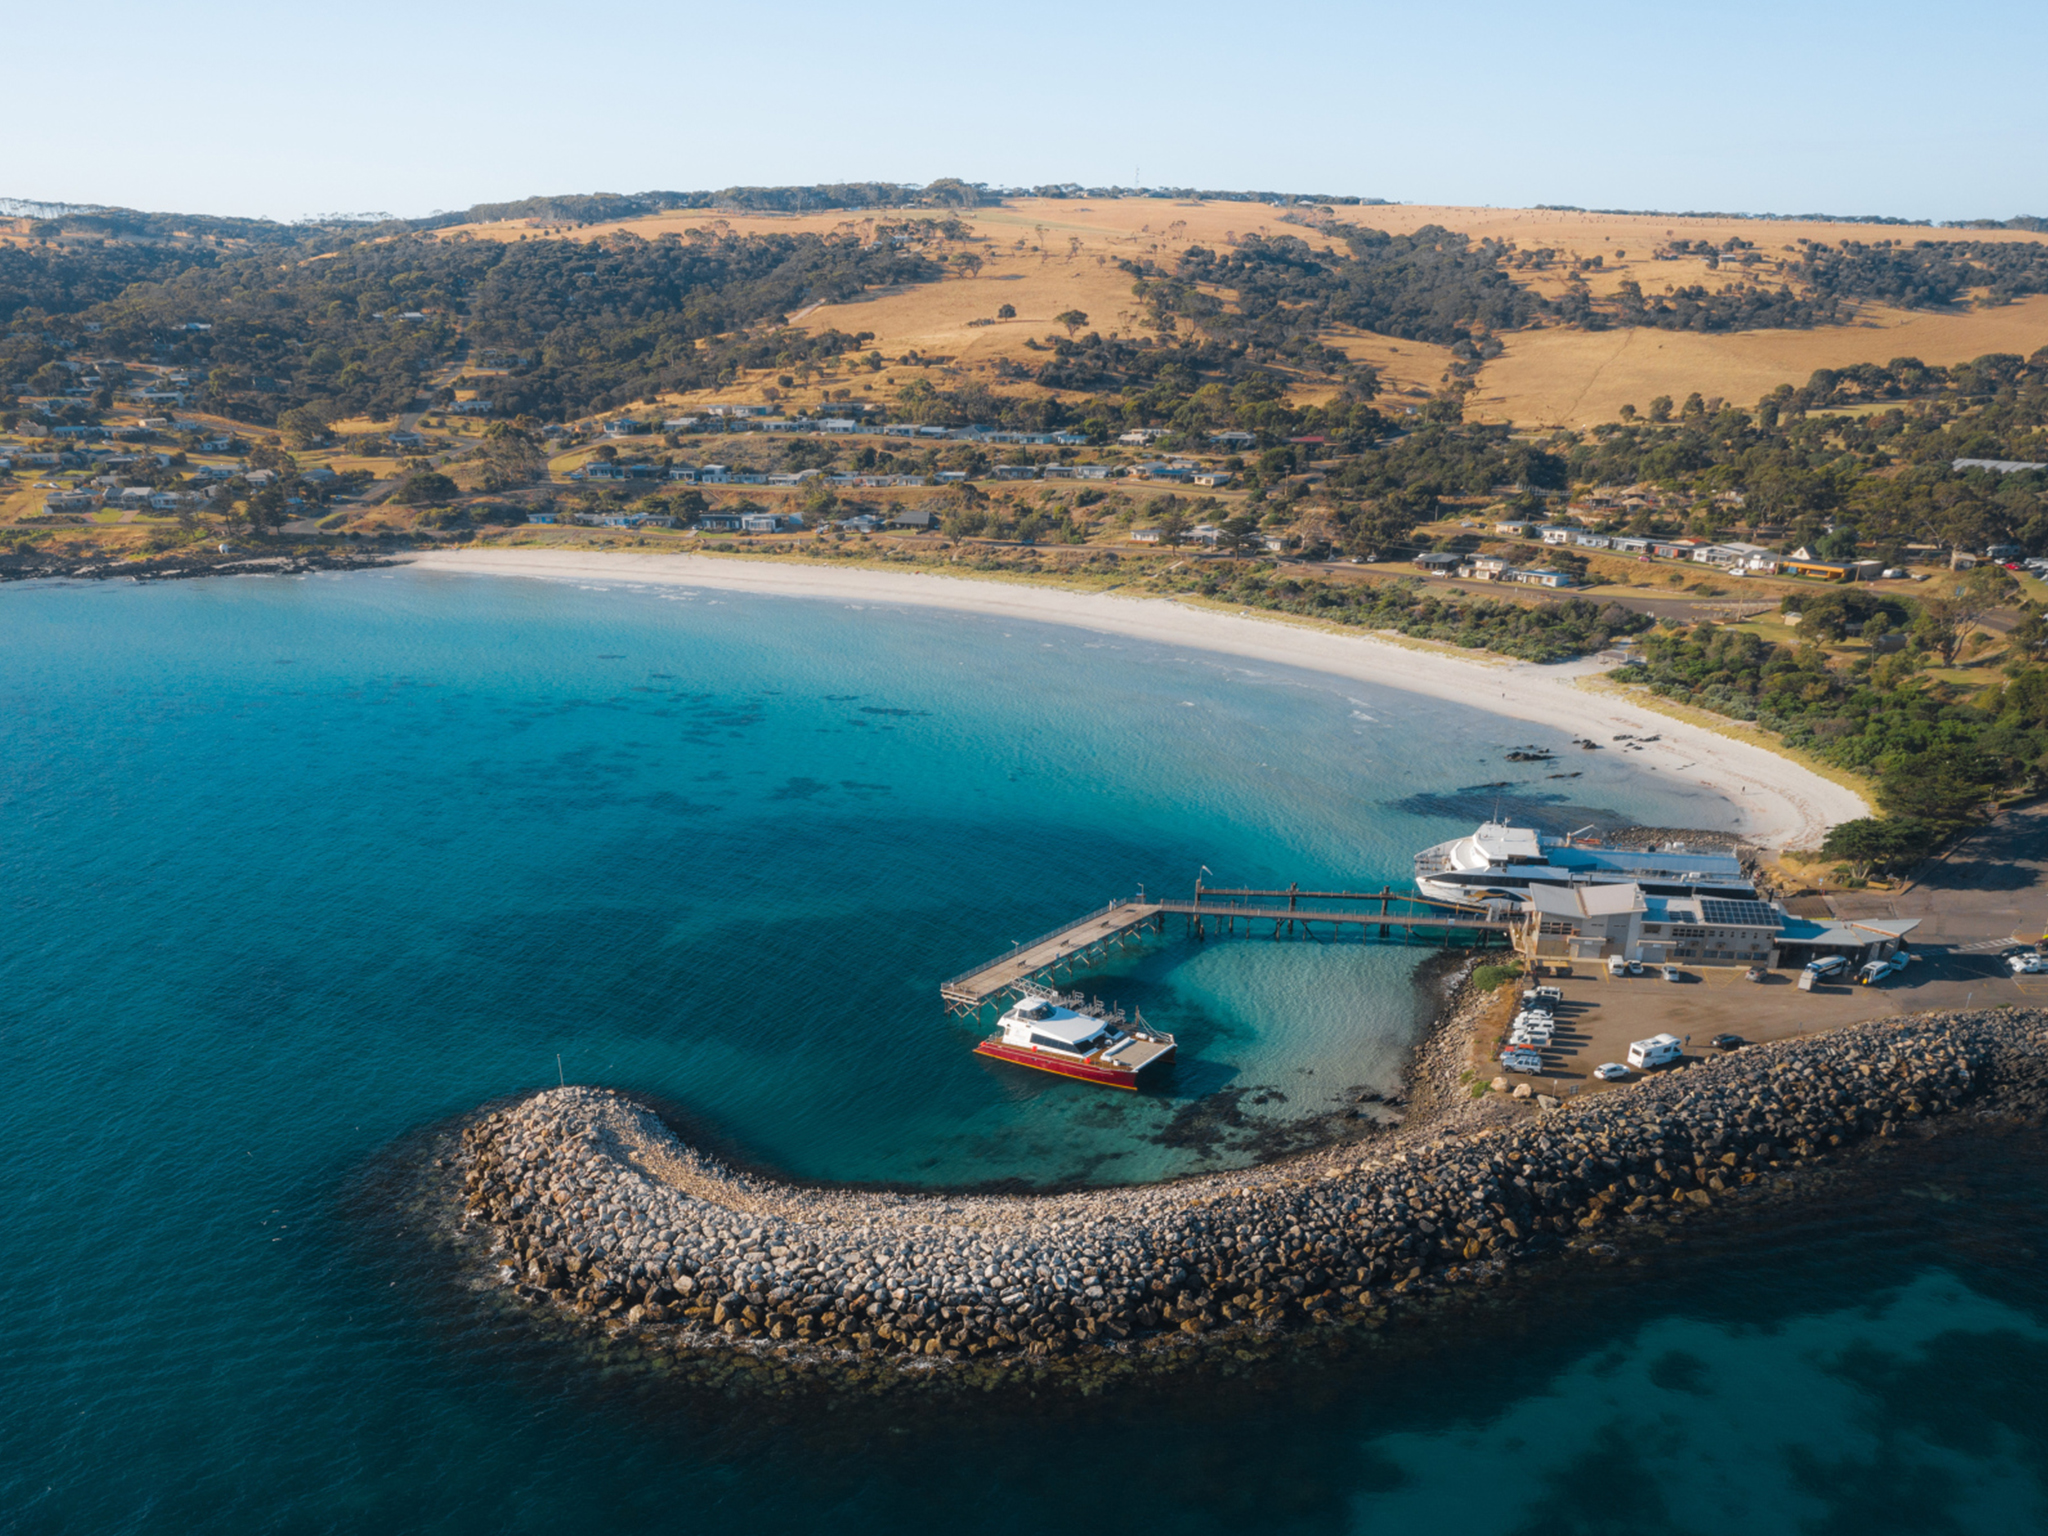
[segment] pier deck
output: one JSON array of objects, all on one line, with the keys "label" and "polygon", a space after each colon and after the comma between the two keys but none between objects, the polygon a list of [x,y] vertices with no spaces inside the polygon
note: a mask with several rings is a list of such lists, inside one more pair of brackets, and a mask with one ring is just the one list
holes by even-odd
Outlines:
[{"label": "pier deck", "polygon": [[1011,952],[943,983],[940,990],[949,1007],[957,1012],[973,1012],[989,1000],[1012,990],[1022,980],[1051,980],[1061,971],[1101,958],[1111,945],[1121,945],[1130,934],[1147,923],[1157,923],[1161,909],[1158,903],[1133,900],[1114,902],[1037,939],[1016,946]]},{"label": "pier deck", "polygon": [[[1481,941],[1512,938],[1513,919],[1493,909],[1456,904],[1385,889],[1379,892],[1229,889],[1198,888],[1191,899],[1119,900],[941,984],[941,994],[951,1012],[969,1014],[1027,981],[1045,982],[1101,959],[1146,925],[1163,930],[1166,915],[1184,916],[1190,938],[1263,933],[1272,938],[1298,935],[1328,942],[1353,925],[1361,941],[1377,937],[1390,940],[1448,942],[1454,935],[1467,934]],[[1327,925],[1327,938],[1316,926]]]}]

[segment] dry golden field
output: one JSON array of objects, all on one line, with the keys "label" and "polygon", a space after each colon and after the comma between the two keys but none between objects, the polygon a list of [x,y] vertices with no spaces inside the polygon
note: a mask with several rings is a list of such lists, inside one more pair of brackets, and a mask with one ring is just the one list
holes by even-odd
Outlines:
[{"label": "dry golden field", "polygon": [[1473,419],[1512,420],[1526,426],[1584,426],[1614,419],[1623,403],[1642,409],[1658,394],[1680,399],[1693,390],[1749,407],[1780,384],[1802,384],[1816,369],[1910,357],[1945,366],[1994,352],[2029,354],[2048,345],[2048,296],[2038,296],[2006,307],[1955,314],[1867,307],[1851,325],[1802,330],[1768,330],[1714,335],[1641,329],[1594,332],[1556,328],[1504,335],[1504,354],[1482,370],[1467,409]]},{"label": "dry golden field", "polygon": [[[1106,336],[1139,329],[1129,277],[1114,262],[1149,257],[1167,266],[1192,243],[1221,249],[1245,233],[1290,234],[1327,247],[1327,239],[1267,204],[1130,199],[1020,200],[958,214],[973,240],[937,243],[942,250],[976,252],[984,262],[977,273],[797,311],[790,322],[805,328],[871,332],[884,355],[945,359],[931,375],[938,384],[980,383],[1004,392],[1037,393],[1036,386],[999,378],[1013,364],[1032,373],[1045,355],[1030,345],[1061,329],[1054,316],[1078,309]],[[1941,314],[1864,307],[1849,325],[1712,335],[1642,329],[1594,332],[1549,328],[1503,335],[1504,353],[1479,373],[1467,416],[1534,427],[1590,425],[1664,393],[1680,399],[1694,390],[1748,406],[1780,384],[1802,384],[1815,369],[1912,355],[1930,363],[1955,363],[1993,350],[2028,354],[2048,344],[2048,296],[1996,309]],[[2019,231],[1945,231],[1933,227],[1611,215],[1521,209],[1403,205],[1337,208],[1337,218],[1402,234],[1430,225],[1558,253],[1557,265],[1515,277],[1550,295],[1562,291],[1569,263],[1598,256],[1603,266],[1586,277],[1596,298],[1633,279],[1650,295],[1697,282],[1714,288],[1741,275],[1770,284],[1800,241],[1951,239],[2030,242],[2048,237]],[[806,231],[872,235],[878,223],[944,222],[942,211],[826,212],[800,216],[695,210],[609,223],[566,225],[521,220],[453,227],[441,237],[503,240],[558,235],[587,240],[626,231],[644,238],[696,228],[746,233]],[[1433,394],[1448,377],[1449,349],[1339,328],[1325,339],[1378,369],[1390,396]],[[1749,241],[1761,261],[1711,272],[1700,258],[1650,260],[1652,251],[1674,240],[1730,240]],[[843,368],[793,397],[809,405],[820,388],[885,399],[910,376],[898,365],[881,376]],[[678,408],[709,399],[758,402],[776,381],[764,374],[713,395],[668,398]],[[29,222],[0,220],[0,240],[25,238]],[[1007,302],[1017,318],[978,326]],[[1295,392],[1302,404],[1320,397],[1306,381]]]},{"label": "dry golden field", "polygon": [[[1052,316],[1078,308],[1106,335],[1136,327],[1129,277],[1113,264],[1118,257],[1151,256],[1165,264],[1191,243],[1220,248],[1244,233],[1293,234],[1325,247],[1327,240],[1268,205],[1147,199],[1018,200],[961,214],[986,262],[978,274],[803,311],[792,319],[803,326],[872,331],[883,353],[947,357],[954,379],[989,376],[999,358],[1031,369],[1040,359],[1025,343],[1057,329]],[[1815,369],[1910,356],[1945,365],[1997,350],[2029,354],[2048,343],[2048,296],[1997,309],[1940,314],[1867,307],[1841,327],[1709,335],[1641,329],[1594,332],[1549,328],[1503,336],[1506,352],[1481,372],[1467,411],[1472,419],[1575,428],[1614,418],[1621,406],[1694,391],[1748,405],[1781,384],[1803,384]],[[1593,294],[1606,297],[1632,279],[1649,295],[1698,282],[1715,288],[1741,274],[1769,284],[1800,241],[1956,239],[2027,242],[2045,237],[2021,231],[1948,231],[1921,226],[1609,215],[1521,209],[1406,205],[1340,208],[1337,217],[1400,234],[1433,225],[1558,253],[1558,266],[1515,275],[1545,293],[1562,292],[1567,263],[1599,255],[1603,268],[1587,275]],[[586,239],[624,229],[645,237],[693,228],[869,233],[876,223],[944,217],[938,213],[746,215],[703,210],[554,230]],[[1448,348],[1340,329],[1327,339],[1352,357],[1373,362],[1394,395],[1434,392],[1451,362]],[[1702,258],[1652,261],[1651,252],[1678,239],[1725,241],[1748,240],[1762,260],[1752,268],[1709,270]],[[446,232],[499,240],[538,233],[542,226],[510,222]],[[979,327],[1005,301],[1017,308],[1017,319]],[[733,400],[759,394],[755,382],[723,393]]]}]

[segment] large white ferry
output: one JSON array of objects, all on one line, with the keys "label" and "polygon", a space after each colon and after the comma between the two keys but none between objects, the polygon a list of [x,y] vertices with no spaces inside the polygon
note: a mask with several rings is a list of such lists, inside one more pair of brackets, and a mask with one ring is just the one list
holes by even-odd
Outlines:
[{"label": "large white ferry", "polygon": [[1176,1053],[1175,1037],[1146,1025],[1141,1016],[1127,1020],[1121,1010],[1110,1010],[1093,1003],[1091,1012],[1079,1011],[1085,999],[1063,995],[1026,983],[1025,996],[999,1019],[1000,1032],[974,1047],[976,1054],[1113,1088],[1137,1089],[1140,1077],[1170,1064]]},{"label": "large white ferry", "polygon": [[1755,901],[1755,887],[1733,854],[1611,849],[1576,844],[1571,837],[1546,837],[1533,830],[1490,821],[1468,836],[1438,844],[1415,855],[1415,883],[1421,895],[1440,900],[1474,904],[1525,900],[1532,885],[1559,886],[1632,882],[1652,896],[1700,896]]}]

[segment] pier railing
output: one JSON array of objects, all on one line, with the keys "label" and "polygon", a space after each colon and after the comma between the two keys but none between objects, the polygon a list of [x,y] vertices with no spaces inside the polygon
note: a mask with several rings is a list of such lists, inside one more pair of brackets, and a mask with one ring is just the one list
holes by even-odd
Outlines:
[{"label": "pier railing", "polygon": [[[1040,935],[1015,944],[1010,954],[1017,954],[1058,937],[1067,932],[1118,910],[1135,904],[1131,898],[1116,898],[1097,909],[1078,918],[1071,919]],[[942,989],[961,983],[986,971],[1006,957],[998,957],[994,960],[986,960],[946,979],[940,984]]]}]

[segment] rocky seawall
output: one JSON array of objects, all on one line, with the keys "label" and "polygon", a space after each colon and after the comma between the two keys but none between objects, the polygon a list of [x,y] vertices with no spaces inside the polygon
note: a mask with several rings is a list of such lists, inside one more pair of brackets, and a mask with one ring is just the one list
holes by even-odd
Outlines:
[{"label": "rocky seawall", "polygon": [[2040,1118],[2048,1109],[2048,1015],[2031,1009],[1916,1015],[1744,1051],[1546,1110],[1484,1098],[1435,1107],[1426,1124],[1260,1168],[1149,1186],[1021,1197],[810,1189],[732,1170],[680,1141],[652,1110],[608,1089],[563,1087],[483,1115],[463,1131],[459,1163],[468,1219],[489,1232],[497,1280],[531,1302],[686,1353],[739,1349],[800,1358],[930,1365],[936,1358],[1041,1357],[1192,1348],[1252,1332],[1377,1323],[1407,1295],[1499,1276],[1514,1260],[1598,1245],[1627,1227],[1740,1199],[1755,1185],[1781,1186],[1809,1163],[1873,1138],[1909,1135],[1962,1110]]},{"label": "rocky seawall", "polygon": [[26,555],[0,553],[0,581],[65,579],[157,581],[228,575],[298,575],[318,571],[349,571],[376,568],[396,562],[373,549],[289,550],[273,554],[221,554],[209,547],[187,547],[179,552],[143,558],[98,555],[73,557],[58,550],[36,551]]}]

